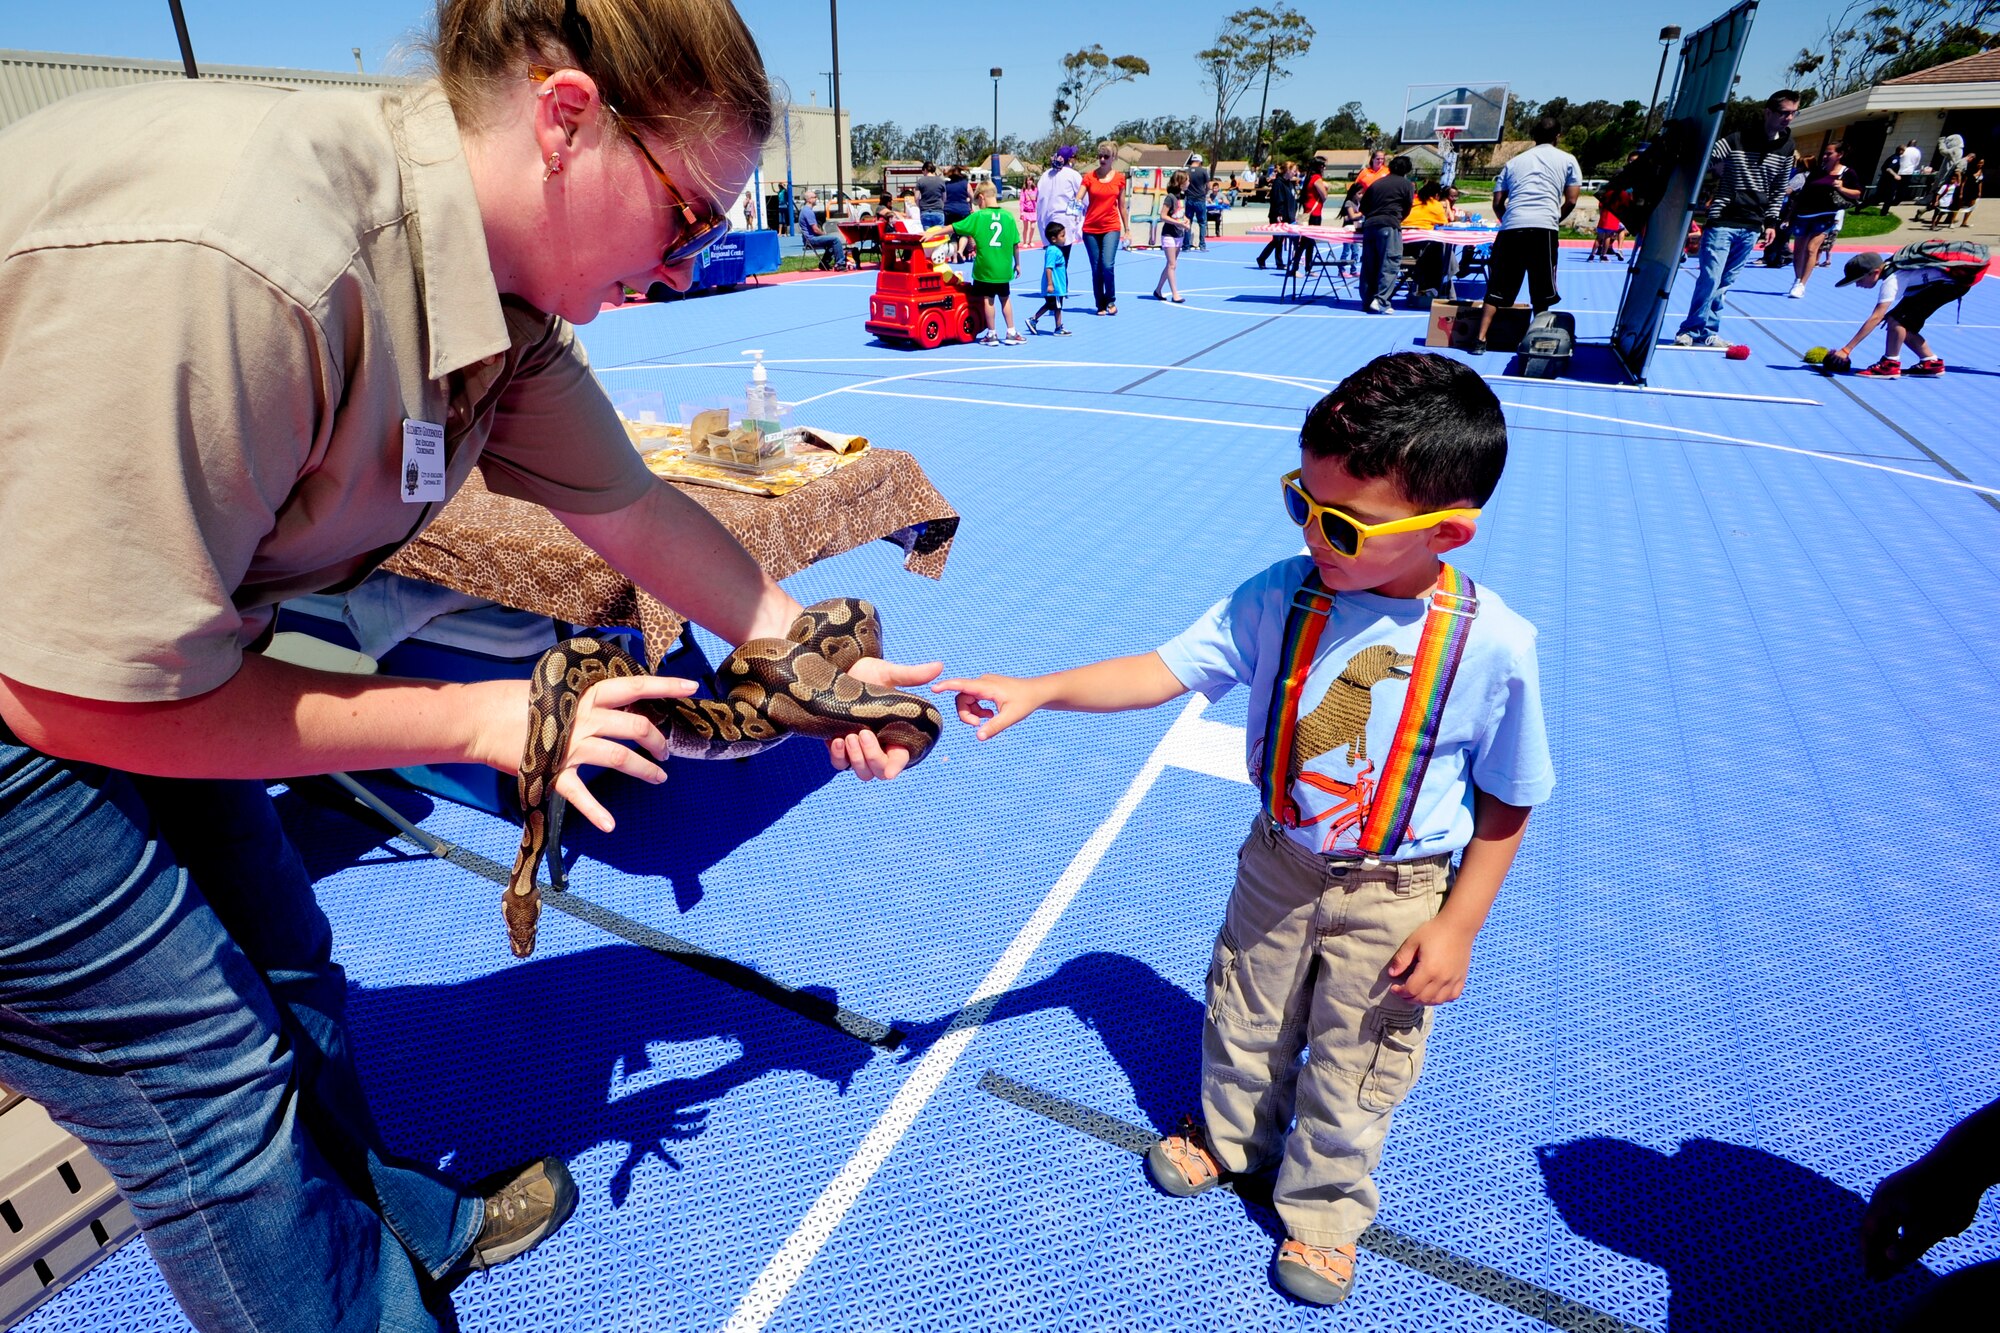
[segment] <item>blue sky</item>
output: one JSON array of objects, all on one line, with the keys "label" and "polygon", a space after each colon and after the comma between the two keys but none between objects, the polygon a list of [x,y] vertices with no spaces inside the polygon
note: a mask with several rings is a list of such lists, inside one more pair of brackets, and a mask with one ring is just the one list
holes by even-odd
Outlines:
[{"label": "blue sky", "polygon": [[[1004,68],[999,114],[1003,133],[1041,133],[1064,53],[1093,42],[1149,60],[1153,74],[1103,94],[1087,116],[1098,132],[1127,117],[1205,113],[1208,106],[1192,56],[1211,39],[1230,0],[1090,0],[1086,3],[916,5],[875,0],[848,0],[840,6],[843,105],[856,120],[978,126],[993,117],[991,66]],[[1409,83],[1500,79],[1530,98],[1648,98],[1658,65],[1657,29],[1671,22],[1691,31],[1728,8],[1724,0],[1687,4],[1563,4],[1509,0],[1429,0],[1400,4],[1294,0],[1320,30],[1314,49],[1291,78],[1272,85],[1271,102],[1303,116],[1325,117],[1347,100],[1361,100],[1374,120],[1393,126]],[[351,47],[360,46],[368,70],[380,70],[433,10],[422,0],[184,0],[197,58],[223,63],[351,70]],[[0,47],[171,59],[179,56],[166,0],[71,0],[63,5],[0,0]],[[799,101],[826,100],[829,41],[826,5],[818,0],[738,0],[771,68]],[[1817,37],[1829,9],[1824,0],[1764,0],[1754,25],[1741,90],[1760,94],[1783,84],[1785,69],[1800,47]],[[1239,110],[1255,115],[1254,90]]]}]

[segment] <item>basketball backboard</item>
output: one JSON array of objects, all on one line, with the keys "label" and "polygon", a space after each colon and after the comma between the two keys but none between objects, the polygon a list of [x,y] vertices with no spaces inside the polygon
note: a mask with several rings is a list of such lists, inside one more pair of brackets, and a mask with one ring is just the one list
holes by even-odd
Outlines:
[{"label": "basketball backboard", "polygon": [[1456,141],[1459,145],[1499,142],[1505,124],[1509,85],[1503,82],[1478,81],[1452,84],[1423,84],[1409,86],[1399,140],[1402,145],[1439,143],[1439,130],[1457,130]]}]

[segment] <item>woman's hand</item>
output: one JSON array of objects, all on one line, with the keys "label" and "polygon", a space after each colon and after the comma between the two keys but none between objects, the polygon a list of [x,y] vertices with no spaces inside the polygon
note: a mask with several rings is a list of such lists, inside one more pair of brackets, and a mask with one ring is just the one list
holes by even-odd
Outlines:
[{"label": "woman's hand", "polygon": [[[835,768],[853,772],[859,780],[894,779],[908,766],[910,754],[907,748],[899,746],[883,747],[874,732],[865,730],[828,741],[830,759]],[[941,660],[919,665],[903,665],[876,658],[863,658],[848,673],[866,682],[887,688],[898,689],[923,685],[935,679],[942,670]]]},{"label": "woman's hand", "polygon": [[[566,751],[557,770],[553,789],[602,832],[612,832],[616,822],[585,786],[580,770],[587,766],[614,769],[655,785],[667,778],[657,761],[666,758],[666,738],[645,716],[626,710],[642,700],[688,697],[697,691],[694,681],[660,676],[633,676],[602,680],[580,696]],[[516,772],[526,751],[529,715],[522,681],[485,682],[469,688],[492,691],[494,698],[486,705],[494,724],[487,729],[474,754],[480,761],[502,772]]]},{"label": "woman's hand", "polygon": [[[567,748],[554,784],[555,791],[602,832],[611,833],[616,822],[585,785],[581,772],[584,766],[614,769],[654,785],[665,782],[667,774],[657,761],[667,757],[666,738],[648,718],[627,709],[642,700],[688,697],[697,691],[694,681],[673,677],[637,676],[607,679],[591,687],[579,698]],[[637,743],[638,751],[623,742]]]}]

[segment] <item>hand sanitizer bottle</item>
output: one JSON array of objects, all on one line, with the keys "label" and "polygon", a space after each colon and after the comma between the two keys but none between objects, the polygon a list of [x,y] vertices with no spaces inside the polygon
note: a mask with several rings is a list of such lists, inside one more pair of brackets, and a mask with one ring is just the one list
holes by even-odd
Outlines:
[{"label": "hand sanitizer bottle", "polygon": [[762,434],[776,433],[781,427],[778,397],[769,382],[762,349],[747,349],[743,354],[756,358],[753,364],[751,378],[746,388],[747,409],[744,424]]}]

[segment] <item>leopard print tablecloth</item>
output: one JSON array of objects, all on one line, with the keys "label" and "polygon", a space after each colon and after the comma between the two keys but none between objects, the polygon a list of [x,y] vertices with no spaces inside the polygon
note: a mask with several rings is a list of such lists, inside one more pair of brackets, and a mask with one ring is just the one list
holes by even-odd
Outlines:
[{"label": "leopard print tablecloth", "polygon": [[[649,668],[656,668],[683,628],[685,619],[637,587],[588,549],[543,507],[488,492],[476,472],[425,531],[383,566],[390,571],[583,626],[636,627],[644,633]],[[783,498],[753,496],[697,485],[676,486],[717,517],[774,578],[785,578],[817,561],[876,539],[889,539],[905,551],[905,569],[939,579],[960,519],[907,452],[871,448],[865,455]]]}]

